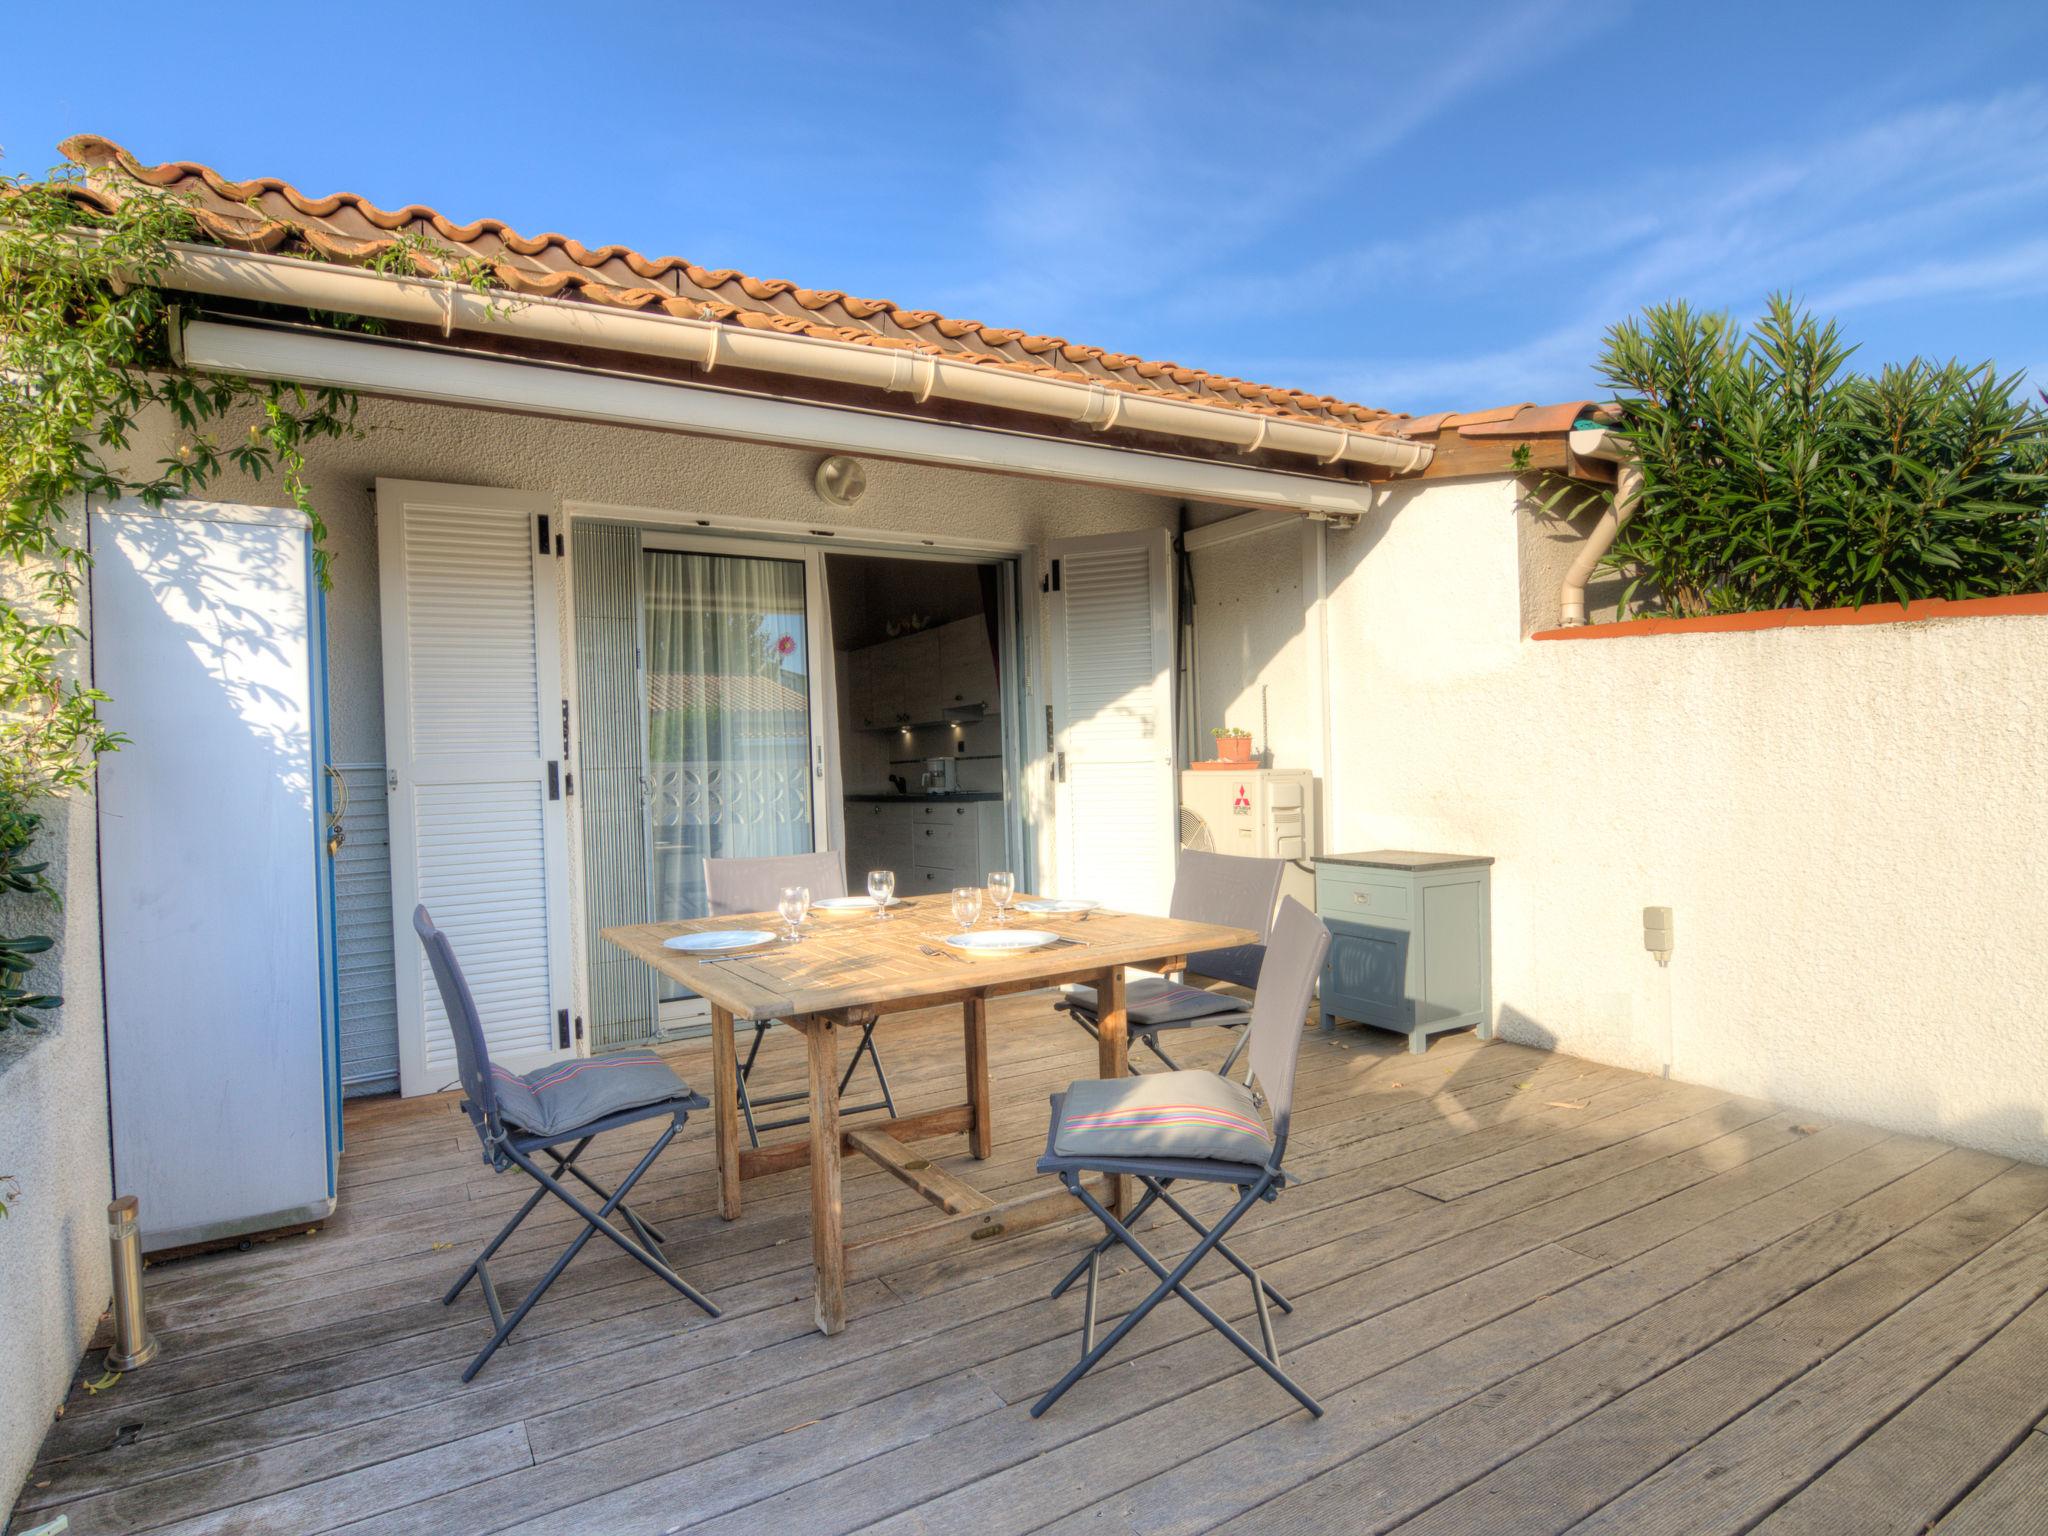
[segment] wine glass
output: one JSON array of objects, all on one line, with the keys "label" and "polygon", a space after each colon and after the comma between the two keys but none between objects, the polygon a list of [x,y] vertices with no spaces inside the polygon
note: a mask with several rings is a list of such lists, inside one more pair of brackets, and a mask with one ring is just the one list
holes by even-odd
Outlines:
[{"label": "wine glass", "polygon": [[867,876],[867,892],[876,907],[877,920],[890,920],[891,914],[886,910],[894,898],[896,879],[895,873],[890,870],[871,870]]},{"label": "wine glass", "polygon": [[789,886],[781,889],[777,909],[786,926],[786,931],[780,941],[794,944],[800,940],[799,926],[805,919],[811,900],[811,894],[807,886]]},{"label": "wine glass", "polygon": [[955,920],[962,929],[971,929],[978,920],[982,907],[983,894],[980,887],[960,887],[951,891],[951,909]]},{"label": "wine glass", "polygon": [[988,893],[997,910],[997,926],[1006,926],[1008,922],[1008,909],[1015,896],[1016,884],[1014,873],[1009,871],[995,871],[988,874],[987,885]]}]

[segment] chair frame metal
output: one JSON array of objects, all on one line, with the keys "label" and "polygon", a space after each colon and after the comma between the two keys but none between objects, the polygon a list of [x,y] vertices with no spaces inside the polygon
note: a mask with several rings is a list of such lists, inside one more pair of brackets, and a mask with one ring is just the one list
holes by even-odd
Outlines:
[{"label": "chair frame metal", "polygon": [[[789,883],[809,886],[814,897],[846,895],[844,878],[837,854],[823,852],[769,857],[709,859],[705,860],[707,892],[712,916],[773,910],[778,887]],[[765,1039],[776,1019],[753,1020],[753,1037],[744,1056],[735,1062],[737,1102],[751,1147],[760,1147],[760,1133],[809,1124],[808,1113],[762,1121],[756,1119],[755,1109],[809,1102],[807,1089],[756,1097],[749,1092],[749,1080]],[[859,1104],[840,1103],[840,1114],[849,1115],[882,1109],[893,1119],[897,1113],[886,1072],[873,1037],[874,1021],[866,1022],[837,1088],[842,1101],[864,1055],[872,1063],[882,1098]]]},{"label": "chair frame metal", "polygon": [[[455,1041],[464,1099],[460,1105],[479,1137],[485,1161],[496,1171],[516,1166],[535,1181],[537,1188],[470,1263],[441,1300],[451,1306],[473,1278],[477,1280],[495,1332],[461,1374],[465,1384],[474,1378],[594,1235],[602,1235],[714,1319],[721,1309],[681,1278],[661,1253],[667,1238],[628,1206],[625,1198],[666,1149],[693,1110],[709,1108],[709,1101],[695,1092],[623,1110],[557,1133],[524,1133],[507,1126],[500,1113],[486,1039],[475,1002],[449,940],[422,905],[415,909],[413,924],[429,956]],[[584,1223],[580,1231],[511,1311],[506,1312],[488,1263],[548,1194],[567,1205]],[[608,1190],[576,1164],[595,1138],[616,1129],[664,1117],[671,1120],[615,1190]],[[570,1177],[603,1200],[594,1211],[563,1180]],[[620,1231],[611,1218],[622,1215],[632,1234]],[[552,1170],[540,1166],[536,1152],[553,1164]]]},{"label": "chair frame metal", "polygon": [[[1064,1100],[1055,1096],[1042,1171],[1056,1172],[1062,1183],[1102,1225],[1106,1232],[1050,1292],[1055,1299],[1086,1275],[1080,1360],[1031,1407],[1031,1417],[1040,1417],[1168,1296],[1175,1294],[1317,1418],[1325,1409],[1282,1368],[1270,1306],[1292,1313],[1292,1303],[1225,1241],[1226,1235],[1257,1203],[1274,1200],[1287,1181],[1282,1166],[1288,1137],[1294,1072],[1309,999],[1329,942],[1328,931],[1312,912],[1289,898],[1274,926],[1267,977],[1244,1035],[1251,1051],[1252,1069],[1273,1110],[1273,1146],[1262,1166],[1171,1157],[1062,1156],[1055,1147]],[[1185,1283],[1198,1264],[1214,1252],[1251,1282],[1262,1347],[1254,1344]],[[1097,1341],[1100,1261],[1120,1244],[1150,1269],[1160,1283]],[[1155,1203],[1163,1204],[1198,1235],[1194,1248],[1170,1269],[1138,1239],[1132,1228]],[[1235,1185],[1239,1197],[1223,1216],[1206,1227],[1170,1190],[1180,1180]],[[1145,1193],[1125,1218],[1112,1213],[1083,1182],[1089,1172],[1128,1176],[1143,1184]]]},{"label": "chair frame metal", "polygon": [[[1175,883],[1168,910],[1171,917],[1253,928],[1260,938],[1253,944],[1191,955],[1182,980],[1192,975],[1256,990],[1286,867],[1285,860],[1248,858],[1183,849],[1177,855]],[[1217,1073],[1228,1077],[1249,1043],[1250,1004],[1243,1011],[1149,1024],[1128,1020],[1128,1041],[1144,1046],[1171,1070],[1183,1069],[1158,1042],[1161,1030],[1209,1027],[1236,1030],[1238,1034]],[[1098,1034],[1095,1010],[1071,996],[1055,1004],[1093,1037]],[[1139,1067],[1126,1062],[1129,1073],[1139,1076]]]}]

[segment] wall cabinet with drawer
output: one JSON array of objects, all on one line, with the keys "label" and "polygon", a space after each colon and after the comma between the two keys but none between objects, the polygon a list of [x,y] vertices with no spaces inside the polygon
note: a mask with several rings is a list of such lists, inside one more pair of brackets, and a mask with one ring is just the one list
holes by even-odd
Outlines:
[{"label": "wall cabinet with drawer", "polygon": [[1001,802],[940,800],[848,803],[846,816],[847,874],[850,891],[864,891],[867,871],[879,868],[895,870],[899,896],[943,894],[958,886],[984,884],[989,870],[1005,867],[1006,856]]},{"label": "wall cabinet with drawer", "polygon": [[850,894],[864,894],[867,871],[880,868],[893,869],[901,872],[909,868],[911,855],[911,826],[905,814],[911,806],[866,802],[849,802],[845,808],[846,868],[847,889]]},{"label": "wall cabinet with drawer", "polygon": [[992,713],[1000,704],[996,668],[985,622],[978,615],[853,651],[849,657],[850,717],[865,729],[884,729],[941,723],[949,710],[981,709]]},{"label": "wall cabinet with drawer", "polygon": [[1328,1032],[1340,1018],[1407,1034],[1412,1052],[1424,1051],[1429,1035],[1476,1025],[1483,1038],[1492,1038],[1490,965],[1490,857],[1384,851],[1318,857],[1316,863],[1316,908],[1332,934],[1320,987],[1321,1023]]}]

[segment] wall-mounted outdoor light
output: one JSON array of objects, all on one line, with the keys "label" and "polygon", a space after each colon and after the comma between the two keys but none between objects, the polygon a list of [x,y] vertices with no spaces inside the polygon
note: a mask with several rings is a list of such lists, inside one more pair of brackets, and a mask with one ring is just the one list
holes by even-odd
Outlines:
[{"label": "wall-mounted outdoor light", "polygon": [[850,506],[863,495],[866,487],[865,470],[857,460],[843,455],[831,455],[820,461],[814,473],[814,488],[821,499],[835,506]]}]

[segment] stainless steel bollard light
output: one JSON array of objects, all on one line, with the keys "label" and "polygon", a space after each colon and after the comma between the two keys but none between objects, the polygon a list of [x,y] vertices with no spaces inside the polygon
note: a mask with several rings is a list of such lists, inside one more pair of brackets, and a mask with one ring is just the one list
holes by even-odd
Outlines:
[{"label": "stainless steel bollard light", "polygon": [[142,1270],[137,1196],[116,1198],[108,1207],[110,1253],[114,1292],[115,1339],[106,1356],[106,1366],[111,1371],[125,1372],[144,1365],[156,1355],[157,1342],[147,1329],[144,1313]]}]

